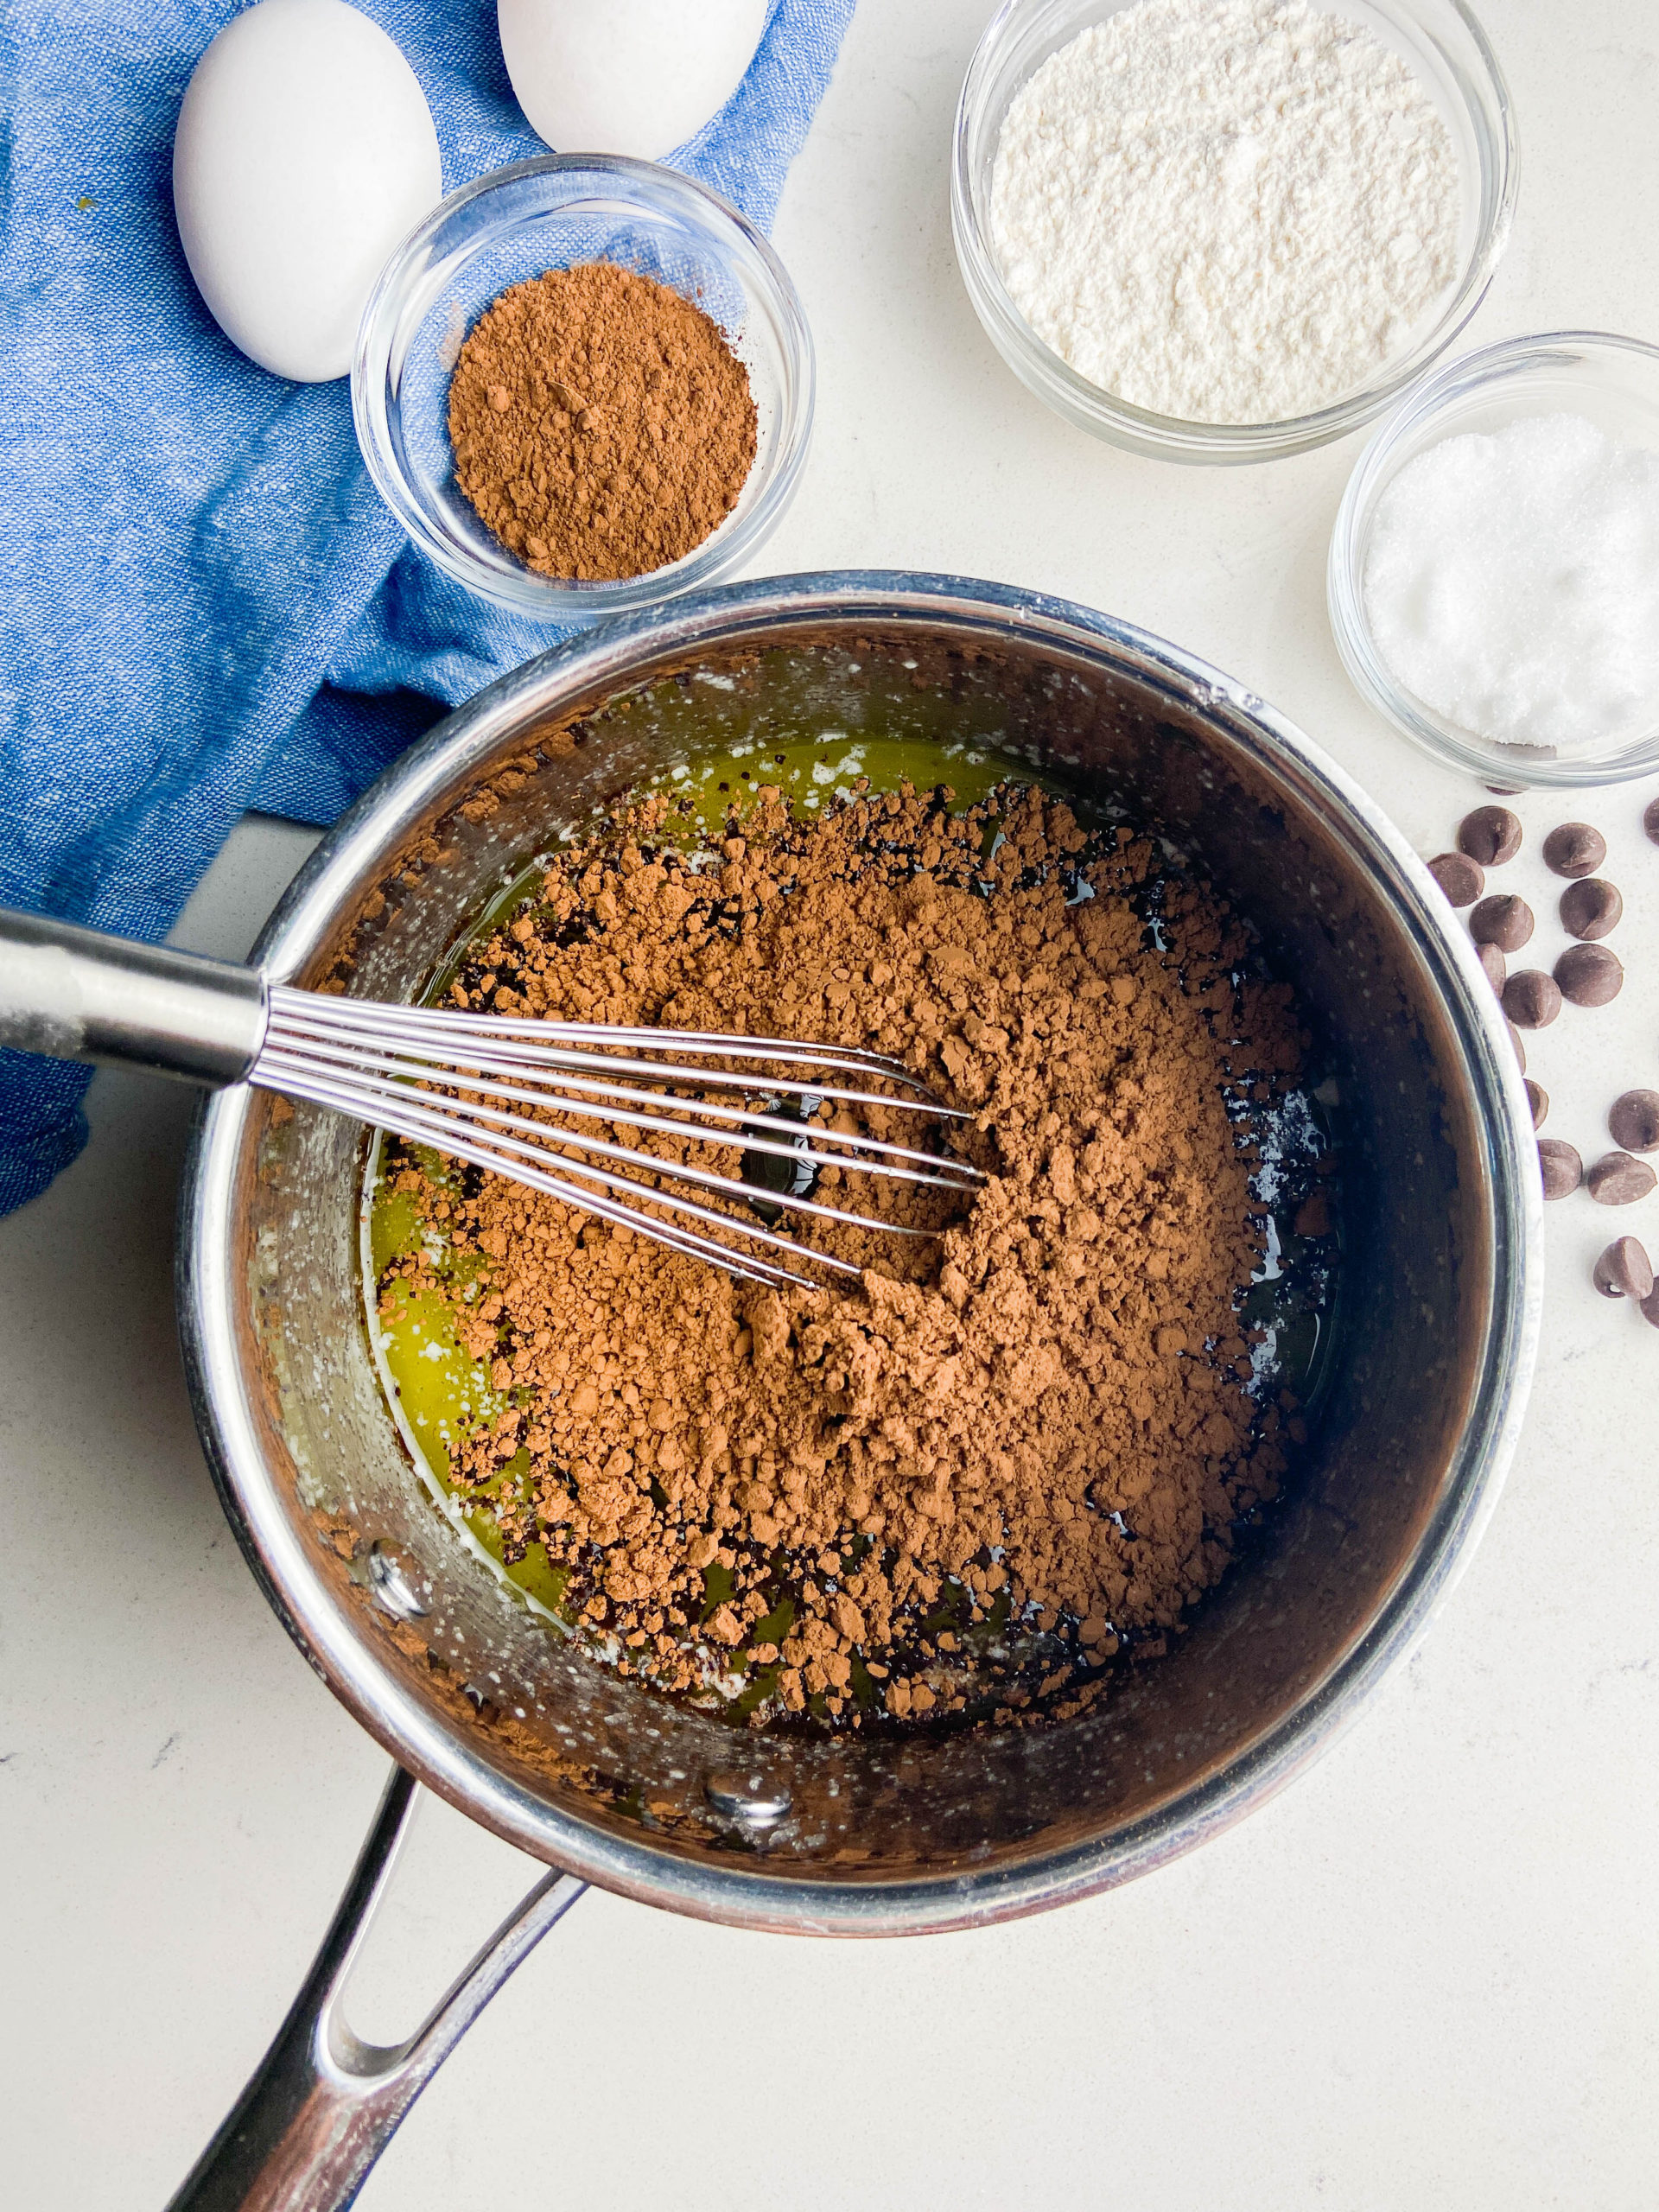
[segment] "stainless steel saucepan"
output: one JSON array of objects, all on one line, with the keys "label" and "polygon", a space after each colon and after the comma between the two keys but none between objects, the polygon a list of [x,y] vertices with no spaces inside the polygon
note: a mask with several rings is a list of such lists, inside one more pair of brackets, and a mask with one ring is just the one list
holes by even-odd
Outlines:
[{"label": "stainless steel saucepan", "polygon": [[[1254,923],[1319,1036],[1349,1160],[1345,1327],[1306,1469],[1262,1540],[1161,1660],[1134,1668],[1096,1707],[1049,1730],[883,1739],[753,1734],[622,1681],[541,1627],[464,1550],[413,1472],[383,1401],[365,1329],[359,1256],[361,1135],[347,1121],[238,1087],[205,1107],[188,1166],[179,1264],[181,1319],[198,1420],[229,1517],[271,1602],[320,1675],[397,1762],[386,1806],[309,1980],[257,2077],[175,2202],[313,2212],[347,2203],[409,2104],[489,1995],[588,1881],[650,1903],[751,1929],[856,1936],[961,1929],[1068,1902],[1159,1865],[1250,1809],[1328,1744],[1408,1648],[1472,1546],[1513,1447],[1534,1354],[1540,1295],[1540,1191],[1521,1080],[1493,995],[1426,872],[1376,807],[1279,715],[1210,669],[1158,639],[1077,607],[960,579],[859,572],[757,582],[611,624],[561,647],[482,694],[392,768],[320,847],[265,932],[257,958],[277,979],[392,1000],[415,995],[487,900],[566,827],[673,758],[762,731],[938,734],[941,719],[1114,798],[1204,863]],[[410,2044],[386,2051],[359,2044],[340,2013],[342,1975],[380,1888],[416,1781],[553,1868]],[[662,679],[680,680],[683,715],[662,722],[599,709]]]}]

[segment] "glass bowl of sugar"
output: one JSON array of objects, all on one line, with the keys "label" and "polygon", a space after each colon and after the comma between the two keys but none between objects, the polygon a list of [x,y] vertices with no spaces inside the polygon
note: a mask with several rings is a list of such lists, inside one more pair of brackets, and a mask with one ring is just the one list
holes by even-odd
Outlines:
[{"label": "glass bowl of sugar", "polygon": [[1359,694],[1404,736],[1491,785],[1568,789],[1635,779],[1659,769],[1659,346],[1603,333],[1566,332],[1507,340],[1452,361],[1423,379],[1373,436],[1351,475],[1334,527],[1326,571],[1329,615],[1338,650]]},{"label": "glass bowl of sugar", "polygon": [[1481,301],[1509,237],[1518,173],[1513,109],[1491,47],[1462,0],[1337,0],[1287,9],[1278,0],[1004,0],[972,56],[957,107],[951,178],[952,231],[963,283],[984,328],[1016,376],[1062,416],[1095,435],[1145,455],[1191,463],[1246,463],[1305,451],[1344,435],[1382,411],[1452,343]]}]

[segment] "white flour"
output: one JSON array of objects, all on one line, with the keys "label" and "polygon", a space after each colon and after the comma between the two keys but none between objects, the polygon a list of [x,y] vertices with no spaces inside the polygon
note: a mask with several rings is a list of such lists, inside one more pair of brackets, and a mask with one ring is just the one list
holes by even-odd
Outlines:
[{"label": "white flour", "polygon": [[1363,29],[1294,0],[1141,0],[1052,54],[1015,96],[1003,123],[992,180],[991,231],[1006,284],[1033,329],[1083,376],[1135,405],[1185,419],[1238,423],[1280,421],[1336,401],[1400,349],[1456,273],[1460,210],[1458,158],[1446,126],[1415,72]]}]

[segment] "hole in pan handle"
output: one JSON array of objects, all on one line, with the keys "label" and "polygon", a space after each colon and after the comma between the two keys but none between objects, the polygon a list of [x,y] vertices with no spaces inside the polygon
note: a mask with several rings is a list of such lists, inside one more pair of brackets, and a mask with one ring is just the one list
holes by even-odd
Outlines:
[{"label": "hole in pan handle", "polygon": [[411,2037],[391,2047],[367,2044],[354,2036],[344,2019],[341,1994],[391,1879],[417,1801],[416,1783],[395,1766],[381,1807],[315,1961],[279,2032],[232,2110],[169,2205],[168,2212],[341,2212],[355,2200],[369,2171],[416,2098],[490,1999],[588,1885],[574,1877],[549,1871],[489,1938]]}]

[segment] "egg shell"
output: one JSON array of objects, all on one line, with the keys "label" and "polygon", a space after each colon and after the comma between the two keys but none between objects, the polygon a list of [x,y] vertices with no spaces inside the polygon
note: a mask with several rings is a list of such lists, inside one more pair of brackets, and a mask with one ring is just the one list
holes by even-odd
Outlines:
[{"label": "egg shell", "polygon": [[239,350],[274,373],[308,383],[333,379],[349,371],[359,323],[370,291],[392,249],[442,196],[442,168],[433,119],[415,74],[389,35],[345,0],[261,0],[219,33],[195,68],[181,109],[174,145],[173,193],[179,233],[193,277],[214,318]]},{"label": "egg shell", "polygon": [[498,0],[498,29],[512,88],[532,129],[556,151],[620,154],[655,161],[683,144],[722,107],[747,71],[766,26],[771,0]]}]

